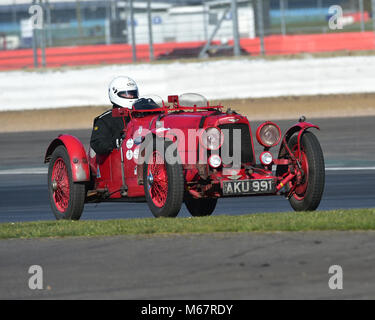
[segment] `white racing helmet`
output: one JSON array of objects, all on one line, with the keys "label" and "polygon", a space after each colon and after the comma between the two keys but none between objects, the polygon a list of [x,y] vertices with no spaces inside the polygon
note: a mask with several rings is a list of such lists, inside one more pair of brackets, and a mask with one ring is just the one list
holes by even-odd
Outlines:
[{"label": "white racing helmet", "polygon": [[111,102],[115,105],[126,108],[131,109],[134,103],[138,100],[139,94],[137,85],[133,79],[123,76],[114,78],[109,85],[109,98]]}]

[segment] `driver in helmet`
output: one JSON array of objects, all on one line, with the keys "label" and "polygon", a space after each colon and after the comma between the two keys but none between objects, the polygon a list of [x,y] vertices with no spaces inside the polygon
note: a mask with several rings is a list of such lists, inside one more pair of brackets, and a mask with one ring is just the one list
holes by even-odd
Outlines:
[{"label": "driver in helmet", "polygon": [[[119,148],[121,144],[123,137],[124,123],[122,117],[112,117],[112,110],[108,110],[94,119],[93,128],[90,143],[91,148],[98,154],[106,154],[110,152],[115,148]],[[126,108],[131,109],[134,103],[138,100],[139,94],[137,85],[135,81],[128,77],[121,76],[112,80],[109,86],[109,98],[114,108]]]}]

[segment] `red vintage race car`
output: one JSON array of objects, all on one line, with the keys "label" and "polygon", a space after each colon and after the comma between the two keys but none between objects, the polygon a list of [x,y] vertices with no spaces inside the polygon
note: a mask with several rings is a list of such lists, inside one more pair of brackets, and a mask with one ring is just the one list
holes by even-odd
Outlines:
[{"label": "red vintage race car", "polygon": [[[325,178],[325,170],[323,154],[317,138],[309,129],[318,127],[305,121],[304,116],[282,136],[280,128],[274,123],[269,121],[263,123],[256,129],[256,139],[265,149],[257,158],[254,153],[254,144],[249,119],[220,105],[212,106],[203,96],[196,94],[184,94],[180,96],[168,96],[168,104],[157,97],[149,97],[140,104],[135,103],[132,109],[119,108],[112,111],[112,116],[126,118],[128,122],[124,130],[122,146],[108,154],[98,156],[91,148],[86,152],[82,143],[72,135],[60,135],[49,145],[45,157],[45,163],[49,162],[48,177],[48,188],[51,207],[57,219],[80,219],[85,203],[120,201],[125,202],[146,201],[153,215],[157,217],[176,217],[184,201],[189,212],[194,216],[207,216],[212,214],[220,197],[271,195],[281,195],[286,197],[295,211],[315,210],[320,203],[324,188]],[[281,142],[277,158],[269,150],[277,146]]]}]

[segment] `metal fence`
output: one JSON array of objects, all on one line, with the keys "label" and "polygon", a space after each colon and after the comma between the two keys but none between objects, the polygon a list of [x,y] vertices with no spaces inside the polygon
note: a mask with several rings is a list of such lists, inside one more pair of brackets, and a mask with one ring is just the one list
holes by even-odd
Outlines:
[{"label": "metal fence", "polygon": [[370,17],[372,14],[371,0],[347,0],[345,1],[331,0],[298,1],[294,0],[271,0],[272,5],[269,13],[270,23],[265,34],[300,34],[323,33],[337,32],[337,29],[331,29],[327,23],[332,15],[328,9],[333,6],[340,6],[343,11],[344,28],[341,30],[346,32],[355,31],[360,31],[373,30],[373,25],[371,24]]},{"label": "metal fence", "polygon": [[0,4],[0,69],[10,69],[18,67],[71,65],[80,64],[124,62],[228,55],[288,54],[301,52],[339,50],[368,50],[375,48],[374,37],[375,25],[374,20],[375,0],[214,0],[210,1],[182,0],[149,1],[141,0],[109,0],[105,1],[83,0],[3,0]]}]

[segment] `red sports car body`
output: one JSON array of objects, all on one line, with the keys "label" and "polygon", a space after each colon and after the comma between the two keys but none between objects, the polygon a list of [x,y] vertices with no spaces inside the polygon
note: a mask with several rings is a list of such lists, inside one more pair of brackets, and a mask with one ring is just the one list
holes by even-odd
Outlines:
[{"label": "red sports car body", "polygon": [[[52,141],[46,152],[45,162],[49,162],[48,185],[51,207],[57,219],[80,219],[85,203],[111,201],[146,201],[155,217],[176,217],[183,203],[193,216],[203,216],[213,214],[218,198],[223,197],[269,195],[282,195],[288,198],[292,207],[296,210],[315,210],[319,205],[324,187],[324,159],[320,145],[315,135],[309,129],[318,127],[305,121],[304,116],[282,136],[280,128],[273,122],[265,122],[256,129],[256,140],[264,147],[264,151],[257,157],[254,152],[254,141],[249,120],[245,117],[229,109],[224,111],[223,106],[211,106],[204,97],[196,94],[185,94],[180,96],[168,96],[168,105],[161,101],[159,107],[147,107],[147,101],[156,101],[147,98],[139,108],[136,103],[132,109],[113,109],[111,115],[127,119],[122,146],[105,155],[97,155],[91,149],[86,152],[81,142],[75,137],[68,135],[61,135]],[[269,150],[280,144],[278,155],[275,159]]]}]

